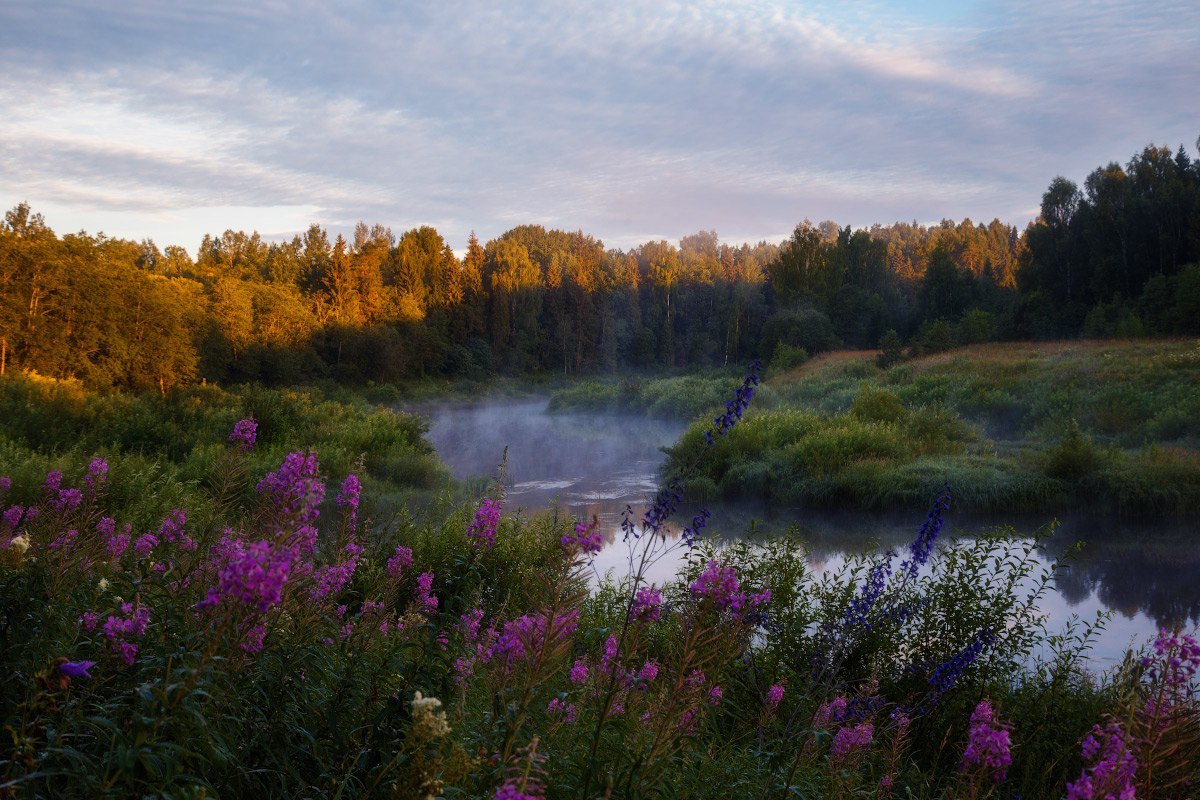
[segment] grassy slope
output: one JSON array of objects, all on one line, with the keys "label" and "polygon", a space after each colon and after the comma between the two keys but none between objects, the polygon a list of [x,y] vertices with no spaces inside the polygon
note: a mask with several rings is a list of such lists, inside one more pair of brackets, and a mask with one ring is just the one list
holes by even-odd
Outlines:
[{"label": "grassy slope", "polygon": [[[1185,514],[1200,508],[1200,342],[1194,340],[995,344],[960,349],[881,370],[875,366],[873,352],[838,352],[766,379],[745,422],[703,456],[701,472],[689,482],[693,494],[766,497],[780,502],[858,508],[923,507],[941,486],[951,485],[962,509],[998,511],[1101,507],[1128,513]],[[666,469],[679,473],[702,449],[703,427],[696,423],[676,446]]]}]

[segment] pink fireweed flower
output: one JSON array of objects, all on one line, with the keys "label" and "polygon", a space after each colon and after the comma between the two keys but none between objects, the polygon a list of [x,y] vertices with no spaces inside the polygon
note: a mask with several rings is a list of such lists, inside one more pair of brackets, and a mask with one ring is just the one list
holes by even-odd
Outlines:
[{"label": "pink fireweed flower", "polygon": [[391,580],[396,581],[400,580],[405,570],[410,569],[413,565],[413,554],[410,548],[402,546],[397,546],[393,555],[389,559],[386,566],[387,575]]},{"label": "pink fireweed flower", "polygon": [[149,532],[141,536],[135,541],[133,546],[135,552],[139,558],[144,558],[150,555],[154,548],[158,546],[159,542],[158,538]]},{"label": "pink fireweed flower", "polygon": [[350,530],[354,531],[357,527],[357,516],[360,503],[361,483],[355,474],[349,474],[344,480],[336,500],[336,505],[345,512]]},{"label": "pink fireweed flower", "polygon": [[874,729],[872,723],[865,722],[854,726],[847,725],[839,729],[833,739],[830,751],[830,759],[836,762],[841,761],[852,755],[869,747],[873,739]]},{"label": "pink fireweed flower", "polygon": [[497,788],[493,796],[493,800],[542,800],[543,795],[532,781],[523,781],[519,779],[510,779]]},{"label": "pink fireweed flower", "polygon": [[78,531],[74,529],[70,529],[63,532],[47,545],[47,550],[51,551],[56,550],[70,550],[78,536]]},{"label": "pink fireweed flower", "polygon": [[533,658],[542,648],[559,642],[573,635],[578,625],[580,611],[573,609],[552,619],[544,612],[522,616],[506,622],[492,650],[492,656],[507,670]]},{"label": "pink fireweed flower", "polygon": [[558,698],[553,698],[547,705],[547,714],[554,719],[560,719],[567,724],[572,724],[576,721],[577,715],[577,709],[575,705],[563,702]]},{"label": "pink fireweed flower", "polygon": [[140,638],[146,631],[150,618],[149,610],[143,606],[135,606],[131,603],[122,603],[121,608],[121,616],[110,615],[104,625],[104,632],[115,652],[119,653],[126,663],[132,665],[136,658],[138,647],[131,639]]},{"label": "pink fireweed flower", "polygon": [[116,523],[114,519],[110,517],[103,517],[96,523],[96,532],[102,536],[106,537],[110,537],[115,533],[116,527]]},{"label": "pink fireweed flower", "polygon": [[784,694],[784,686],[777,684],[772,684],[767,692],[766,699],[766,704],[769,709],[773,710],[777,709],[781,702]]},{"label": "pink fireweed flower", "polygon": [[279,469],[266,475],[257,485],[257,491],[270,501],[278,513],[284,518],[302,524],[309,524],[315,521],[319,515],[318,507],[324,497],[325,486],[319,479],[319,463],[314,453],[291,452],[284,460]]},{"label": "pink fireweed flower", "polygon": [[92,495],[101,487],[106,479],[109,468],[108,462],[100,457],[94,457],[89,464],[87,473],[84,477],[88,495]]},{"label": "pink fireweed flower", "polygon": [[84,630],[88,632],[92,632],[99,626],[99,615],[91,610],[83,614],[79,619],[79,623]]},{"label": "pink fireweed flower", "polygon": [[285,584],[288,580],[296,555],[292,548],[277,546],[266,540],[255,542],[248,545],[239,539],[228,543],[225,557],[218,571],[218,585],[209,589],[207,596],[200,605],[205,608],[217,605],[225,597],[263,613],[281,602]]},{"label": "pink fireweed flower", "polygon": [[239,647],[242,651],[251,654],[260,652],[263,648],[265,636],[267,632],[266,625],[260,622],[249,629],[246,633]]},{"label": "pink fireweed flower", "polygon": [[256,442],[257,432],[257,422],[251,417],[240,420],[235,423],[229,435],[228,439],[230,443],[237,445],[242,452],[247,452],[252,449]]},{"label": "pink fireweed flower", "polygon": [[58,491],[56,496],[52,497],[49,502],[52,507],[57,510],[63,512],[73,511],[81,505],[83,498],[83,494],[79,489],[71,488],[65,488]]},{"label": "pink fireweed flower", "polygon": [[589,672],[588,665],[586,659],[582,658],[576,660],[573,666],[569,672],[569,678],[572,684],[578,685],[586,682]]},{"label": "pink fireweed flower", "polygon": [[839,723],[844,720],[848,704],[847,698],[843,696],[837,696],[832,700],[821,705],[815,713],[811,722],[812,728],[816,730],[828,730],[832,723]]},{"label": "pink fireweed flower", "polygon": [[502,508],[502,504],[485,497],[476,511],[474,519],[468,529],[467,534],[476,547],[484,547],[489,548],[493,546]]},{"label": "pink fireweed flower", "polygon": [[430,614],[436,612],[439,603],[437,598],[432,592],[432,587],[434,579],[434,572],[424,572],[418,578],[417,585],[415,594],[417,602],[423,612]]},{"label": "pink fireweed flower", "polygon": [[561,545],[569,556],[577,551],[587,555],[589,559],[593,557],[603,549],[604,538],[602,533],[598,530],[598,521],[594,518],[590,523],[579,523],[575,528],[573,534],[567,534],[561,537]]},{"label": "pink fireweed flower", "polygon": [[649,683],[655,680],[659,673],[660,667],[655,661],[647,661],[643,666],[637,675],[637,680],[643,683]]},{"label": "pink fireweed flower", "polygon": [[[110,535],[106,544],[106,549],[111,560],[116,560],[122,557],[129,548],[131,539],[132,529],[131,525],[127,523],[120,533],[114,533]],[[102,518],[101,523],[105,522]]]},{"label": "pink fireweed flower", "polygon": [[468,644],[473,644],[479,639],[479,630],[484,612],[481,608],[476,608],[460,616],[459,625],[464,641]]},{"label": "pink fireweed flower", "polygon": [[713,686],[708,693],[708,700],[709,704],[715,706],[720,704],[723,698],[723,689],[719,686]]},{"label": "pink fireweed flower", "polygon": [[662,596],[659,589],[652,585],[641,587],[637,592],[630,610],[630,619],[643,622],[657,621],[661,619]]},{"label": "pink fireweed flower", "polygon": [[982,700],[971,715],[968,741],[959,770],[965,773],[977,773],[985,777],[989,777],[996,783],[1003,781],[1011,764],[1011,743],[1009,731],[1004,728],[987,700]]},{"label": "pink fireweed flower", "polygon": [[320,600],[330,597],[336,597],[347,585],[356,571],[363,548],[355,542],[351,542],[346,545],[345,550],[347,557],[339,563],[327,565],[316,571],[314,578],[315,586],[310,593],[310,598],[314,600]]},{"label": "pink fireweed flower", "polygon": [[15,505],[10,507],[3,513],[2,518],[3,525],[9,530],[15,530],[20,524],[25,514],[25,508]]},{"label": "pink fireweed flower", "polygon": [[1078,780],[1066,783],[1067,800],[1135,800],[1137,760],[1122,727],[1117,722],[1109,722],[1104,729],[1097,724],[1083,742],[1081,750],[1083,758],[1091,766],[1085,766]]},{"label": "pink fireweed flower", "polygon": [[43,484],[43,490],[46,495],[50,497],[57,495],[63,478],[62,473],[56,470],[52,470],[46,474]]},{"label": "pink fireweed flower", "polygon": [[693,688],[703,686],[707,681],[706,675],[700,669],[694,669],[689,674],[685,680],[686,686]]},{"label": "pink fireweed flower", "polygon": [[739,585],[736,575],[736,570],[732,567],[723,567],[714,560],[710,560],[701,576],[688,587],[692,595],[700,600],[709,599],[717,609],[724,609],[733,605],[735,595],[738,591]]}]

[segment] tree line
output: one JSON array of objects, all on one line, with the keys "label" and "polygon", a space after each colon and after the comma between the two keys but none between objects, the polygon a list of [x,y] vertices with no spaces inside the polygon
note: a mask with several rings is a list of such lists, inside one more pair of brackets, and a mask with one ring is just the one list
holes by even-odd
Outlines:
[{"label": "tree line", "polygon": [[8,212],[0,229],[0,373],[17,368],[104,386],[165,391],[191,381],[292,383],[329,378],[348,382],[389,381],[422,376],[479,377],[554,371],[572,374],[633,368],[689,368],[745,361],[754,356],[906,344],[918,352],[992,340],[1200,333],[1200,159],[1150,145],[1123,167],[1114,163],[1089,174],[1083,188],[1057,177],[1043,196],[1040,216],[1023,231],[1000,222],[899,223],[862,229],[802,221],[786,242],[730,245],[709,231],[620,251],[586,234],[523,224],[482,245],[473,234],[461,259],[434,228],[424,226],[396,235],[386,226],[358,224],[350,241],[315,224],[289,241],[267,243],[256,233],[229,230],[203,239],[194,260],[184,248],[79,233],[57,236],[26,203]]}]

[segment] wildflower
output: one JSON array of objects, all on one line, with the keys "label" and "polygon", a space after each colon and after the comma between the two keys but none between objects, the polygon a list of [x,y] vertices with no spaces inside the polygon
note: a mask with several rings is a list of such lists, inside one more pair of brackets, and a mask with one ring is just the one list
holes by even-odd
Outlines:
[{"label": "wildflower", "polygon": [[643,683],[648,683],[653,681],[658,675],[660,667],[655,661],[647,661],[637,675],[637,679]]},{"label": "wildflower", "polygon": [[106,479],[109,468],[108,462],[102,458],[94,457],[89,464],[85,479],[88,495],[94,494]]},{"label": "wildflower", "polygon": [[425,572],[419,576],[417,583],[416,594],[417,601],[422,610],[428,613],[435,613],[438,607],[438,598],[432,594],[432,586],[434,578],[433,572]]},{"label": "wildflower", "polygon": [[0,476],[0,493],[7,493],[11,488],[11,478],[7,476]]},{"label": "wildflower", "polygon": [[252,653],[256,653],[262,651],[265,636],[267,631],[265,624],[260,622],[248,630],[239,646],[243,652]]},{"label": "wildflower", "polygon": [[909,579],[916,577],[918,571],[927,561],[932,552],[933,545],[943,525],[943,513],[949,508],[950,500],[950,491],[948,486],[937,499],[913,542],[909,545],[909,557],[901,563],[901,572]]},{"label": "wildflower", "polygon": [[79,619],[79,622],[85,631],[90,632],[94,631],[99,626],[99,615],[94,612],[88,611],[83,614]]},{"label": "wildflower", "polygon": [[393,555],[388,559],[386,567],[387,574],[391,580],[399,580],[405,570],[411,568],[413,564],[413,554],[411,549],[403,546],[397,546]]},{"label": "wildflower", "polygon": [[1118,800],[1134,800],[1136,786],[1135,780],[1138,764],[1125,732],[1117,722],[1110,721],[1103,729],[1097,724],[1083,741],[1081,751],[1085,762],[1090,762],[1091,766],[1085,766],[1077,781],[1067,783],[1067,800],[1107,800],[1112,797]]},{"label": "wildflower", "polygon": [[961,676],[978,658],[982,653],[985,647],[991,644],[995,637],[986,628],[977,633],[963,649],[948,660],[937,666],[928,678],[929,685],[933,688],[934,698],[939,697],[951,688]]},{"label": "wildflower", "polygon": [[344,547],[348,557],[341,562],[323,567],[316,573],[315,580],[316,585],[310,592],[311,599],[318,600],[338,595],[350,581],[356,571],[363,548],[355,542],[350,542]]},{"label": "wildflower", "polygon": [[477,509],[473,521],[468,529],[467,534],[476,547],[484,547],[489,548],[494,545],[497,528],[502,508],[502,504],[485,497]]},{"label": "wildflower", "polygon": [[536,792],[538,787],[527,785],[532,782],[524,782],[519,779],[510,779],[497,788],[492,800],[541,800],[542,795]]},{"label": "wildflower", "polygon": [[[755,393],[755,388],[759,383],[759,374],[762,368],[761,362],[756,359],[751,364],[747,375],[742,386],[735,390],[734,398],[726,403],[726,412],[713,419],[713,425],[721,436],[725,436],[741,419]],[[711,445],[713,441],[710,430],[706,435],[706,442]]]},{"label": "wildflower", "polygon": [[361,484],[357,476],[351,473],[344,480],[336,500],[336,505],[343,510],[347,510],[348,526],[353,531],[357,526],[357,515],[360,503]]},{"label": "wildflower", "polygon": [[61,472],[54,470],[48,472],[44,480],[43,489],[46,495],[53,496],[59,491],[63,477]]},{"label": "wildflower", "polygon": [[449,734],[451,730],[447,720],[445,711],[439,711],[442,704],[437,697],[425,697],[418,690],[410,702],[413,720],[412,724],[414,735],[424,739],[440,738]]},{"label": "wildflower", "polygon": [[839,695],[832,700],[820,705],[815,713],[811,722],[811,727],[816,730],[828,730],[832,723],[840,723],[845,719],[848,703],[848,698]]},{"label": "wildflower", "polygon": [[67,662],[59,665],[59,671],[68,677],[74,679],[93,679],[89,671],[94,666],[96,662],[92,661],[83,661],[81,662]]},{"label": "wildflower", "polygon": [[698,579],[691,584],[689,588],[693,596],[703,599],[708,597],[718,609],[724,609],[732,604],[734,595],[739,587],[735,569],[731,567],[722,567],[715,560],[710,560],[705,570]]},{"label": "wildflower", "polygon": [[987,700],[981,700],[971,715],[967,746],[959,770],[963,772],[977,772],[985,776],[990,776],[997,784],[1005,779],[1008,768],[1011,764],[1011,743],[1009,731],[1004,728]]},{"label": "wildflower", "polygon": [[8,543],[8,549],[10,549],[19,557],[24,555],[30,548],[30,541],[27,535],[22,534],[14,537]]},{"label": "wildflower", "polygon": [[281,602],[284,587],[289,577],[296,554],[291,548],[276,546],[265,540],[247,545],[239,539],[231,541],[224,540],[224,559],[218,570],[218,586],[210,588],[200,607],[208,608],[215,605],[225,598],[244,604],[262,613]]},{"label": "wildflower", "polygon": [[2,517],[3,524],[10,530],[15,530],[19,525],[25,515],[25,509],[17,505],[9,507],[3,514]]},{"label": "wildflower", "polygon": [[309,524],[315,521],[319,514],[318,506],[324,497],[325,486],[319,479],[319,463],[315,454],[293,452],[287,455],[279,469],[266,475],[257,485],[256,490],[266,497],[283,517],[296,520],[301,524]]},{"label": "wildflower", "polygon": [[767,690],[766,700],[766,704],[769,709],[774,710],[779,706],[782,700],[784,692],[784,687],[778,684],[774,684]]},{"label": "wildflower", "polygon": [[719,686],[713,686],[708,693],[708,701],[710,705],[716,706],[720,704],[723,698],[723,689]]},{"label": "wildflower", "polygon": [[559,698],[553,698],[547,706],[547,712],[550,717],[560,719],[568,724],[572,724],[576,721],[577,715],[577,709],[575,705],[562,702]]},{"label": "wildflower", "polygon": [[850,756],[869,747],[873,739],[874,727],[869,721],[852,726],[847,725],[840,728],[834,736],[830,751],[830,759],[836,762],[844,760]]},{"label": "wildflower", "polygon": [[693,517],[691,525],[683,529],[681,536],[685,544],[688,548],[693,547],[701,535],[701,532],[706,525],[708,520],[711,516],[711,512],[705,508]]},{"label": "wildflower", "polygon": [[65,512],[73,511],[81,505],[83,498],[83,494],[79,489],[71,488],[59,489],[56,497],[52,497],[50,501],[50,505],[57,510]]},{"label": "wildflower", "polygon": [[56,550],[60,549],[65,550],[70,549],[78,535],[78,531],[73,528],[62,533],[47,545],[47,550]]},{"label": "wildflower", "polygon": [[[121,533],[111,534],[106,545],[107,551],[111,560],[119,559],[128,550],[130,543],[132,530],[131,525],[126,524]],[[105,522],[102,518],[101,523]]]},{"label": "wildflower", "polygon": [[539,650],[547,645],[564,640],[573,634],[578,625],[579,612],[576,608],[551,619],[545,612],[522,616],[506,622],[493,648],[492,655],[500,660],[505,669],[510,669],[520,663],[533,657]]},{"label": "wildflower", "polygon": [[256,441],[257,431],[257,422],[251,417],[240,420],[236,423],[230,433],[228,439],[230,442],[238,446],[241,451],[246,452],[253,448]]},{"label": "wildflower", "polygon": [[158,538],[149,532],[141,536],[135,541],[133,546],[136,554],[141,558],[148,556],[159,543]]},{"label": "wildflower", "polygon": [[641,587],[637,592],[630,611],[630,619],[645,622],[661,620],[661,613],[662,597],[659,589],[652,585]]},{"label": "wildflower", "polygon": [[97,587],[100,592],[104,592],[108,590],[109,586],[109,581],[105,578],[102,577],[98,583]]},{"label": "wildflower", "polygon": [[464,640],[469,644],[476,642],[479,637],[479,630],[484,611],[478,607],[465,614],[460,617],[460,628],[463,633]]},{"label": "wildflower", "polygon": [[[663,529],[669,517],[673,515],[682,499],[682,484],[677,480],[673,480],[669,486],[657,492],[652,504],[643,515],[642,526],[643,532],[659,535],[663,535]],[[638,539],[638,534],[634,533],[631,521],[627,516],[622,526],[625,530],[626,541],[631,534]]]},{"label": "wildflower", "polygon": [[121,616],[110,615],[104,625],[104,631],[115,652],[118,652],[126,663],[133,665],[139,648],[130,638],[140,638],[145,632],[150,619],[150,611],[144,606],[135,607],[130,603],[121,603]]},{"label": "wildflower", "polygon": [[181,509],[173,509],[163,521],[158,531],[159,540],[179,545],[183,550],[194,551],[196,547],[195,542],[183,532],[186,521],[186,512]]},{"label": "wildflower", "polygon": [[561,537],[561,545],[569,555],[576,550],[590,557],[600,552],[603,547],[603,534],[598,531],[598,521],[594,516],[590,523],[579,523],[575,528],[573,534],[567,534]]},{"label": "wildflower", "polygon": [[883,558],[872,569],[858,596],[853,599],[844,616],[845,627],[861,626],[868,630],[872,629],[869,616],[874,605],[883,591],[892,572],[891,563],[894,556],[894,552],[888,551]]},{"label": "wildflower", "polygon": [[569,672],[569,678],[572,683],[577,685],[585,682],[588,677],[589,671],[586,659],[581,658],[576,660],[573,666]]}]

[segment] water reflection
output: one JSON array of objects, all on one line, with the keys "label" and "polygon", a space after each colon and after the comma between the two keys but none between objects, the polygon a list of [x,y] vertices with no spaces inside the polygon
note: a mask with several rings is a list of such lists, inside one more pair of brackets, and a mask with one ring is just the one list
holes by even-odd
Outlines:
[{"label": "water reflection", "polygon": [[[493,475],[507,446],[508,511],[541,509],[555,501],[581,517],[597,516],[610,542],[596,562],[599,571],[627,569],[627,549],[620,541],[621,514],[629,504],[639,517],[656,484],[656,471],[663,458],[661,448],[674,442],[685,426],[677,423],[618,415],[547,414],[545,398],[417,409],[431,419],[430,440],[458,479]],[[1063,519],[1044,541],[1040,555],[1047,564],[1071,552],[1071,558],[1042,604],[1052,630],[1060,627],[1072,613],[1091,619],[1099,608],[1116,612],[1094,653],[1102,661],[1117,660],[1131,641],[1147,640],[1159,626],[1200,623],[1200,538],[1195,523],[1153,524],[1081,516]],[[774,536],[793,528],[810,549],[810,563],[815,570],[837,569],[848,556],[873,546],[901,549],[911,541],[924,513],[882,514],[815,512],[751,503],[711,504],[708,534],[729,539],[751,536]],[[1012,518],[965,517],[950,513],[945,535],[969,536],[989,528],[1012,525],[1019,534],[1032,535],[1052,520],[1047,515]],[[672,577],[679,565],[678,556],[657,563],[651,576],[660,583]],[[677,516],[686,523],[694,509],[684,509]]]}]

